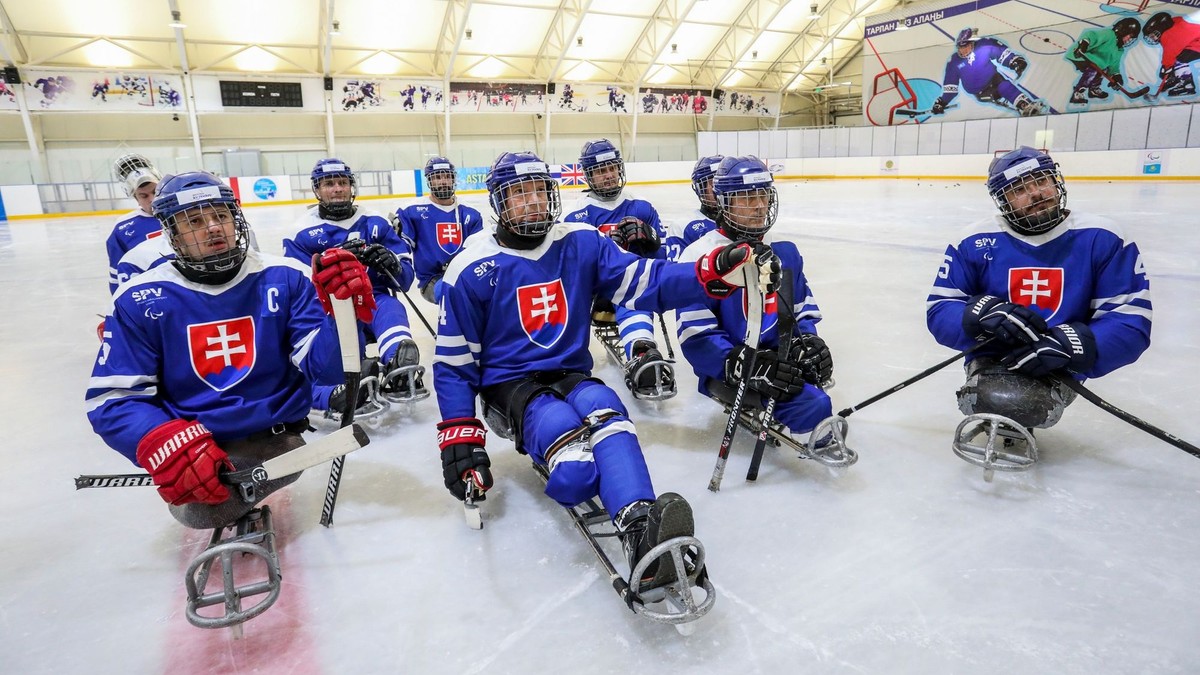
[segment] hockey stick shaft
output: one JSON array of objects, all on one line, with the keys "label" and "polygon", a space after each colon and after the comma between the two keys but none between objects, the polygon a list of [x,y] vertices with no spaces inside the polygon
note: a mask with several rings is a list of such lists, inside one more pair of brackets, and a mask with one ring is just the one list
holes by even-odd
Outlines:
[{"label": "hockey stick shaft", "polygon": [[663,338],[668,354],[668,359],[674,360],[675,356],[669,332],[665,320],[665,316],[661,313],[659,313],[659,320],[661,329],[663,333]]},{"label": "hockey stick shaft", "polygon": [[389,272],[385,270],[385,272],[393,284],[400,292],[407,302],[410,307],[427,329],[432,337],[437,338],[436,332],[413,301],[407,292],[399,282],[396,277]]},{"label": "hockey stick shaft", "polygon": [[957,361],[991,343],[994,338],[990,338],[954,355],[916,375],[856,405],[846,408],[839,412],[838,416],[844,418],[865,407],[905,388],[910,385],[923,379],[935,373]]},{"label": "hockey stick shaft", "polygon": [[[780,362],[785,362],[790,358],[791,338],[795,325],[792,288],[794,287],[791,276],[783,276],[780,287],[776,295],[777,324],[778,348],[778,357]],[[760,427],[746,477],[747,481],[756,481],[769,434],[769,425],[773,418],[777,402],[776,398],[772,397],[766,401],[761,418]],[[786,269],[781,269],[781,275],[790,275]]]},{"label": "hockey stick shaft", "polygon": [[[358,391],[361,375],[361,363],[359,349],[357,320],[352,301],[334,298],[332,302],[339,341],[345,382],[345,401],[342,412],[341,427],[347,427],[353,423],[358,397]],[[331,526],[345,460],[345,455],[334,458],[332,463],[320,520],[320,524],[325,527]]]},{"label": "hockey stick shaft", "polygon": [[1124,87],[1123,85],[1116,82],[1115,78],[1094,64],[1090,59],[1086,59],[1086,63],[1097,72],[1109,83],[1110,87],[1119,91],[1131,98],[1139,98],[1149,93],[1151,86],[1145,86],[1132,91]]},{"label": "hockey stick shaft", "polygon": [[[251,486],[297,473],[369,444],[369,439],[360,426],[353,425],[301,446],[269,460],[260,465],[236,471],[221,472],[220,482],[233,486]],[[154,486],[152,479],[148,473],[81,475],[75,479],[76,489]]]},{"label": "hockey stick shaft", "polygon": [[1133,415],[1109,403],[1086,387],[1082,383],[1067,375],[1058,375],[1058,379],[1065,385],[1098,407],[1139,429],[1169,444],[1182,450],[1195,457],[1200,458],[1200,448],[1148,423]]},{"label": "hockey stick shaft", "polygon": [[[709,491],[718,492],[722,482],[730,450],[739,422],[739,417],[748,383],[756,360],[756,349],[760,338],[763,302],[763,286],[760,278],[764,270],[755,270],[756,274],[751,274],[749,269],[744,267],[745,285],[743,289],[746,299],[747,330],[744,344],[749,348],[727,423],[719,449],[718,458],[708,487]],[[749,265],[754,261],[747,261],[744,265]]]}]

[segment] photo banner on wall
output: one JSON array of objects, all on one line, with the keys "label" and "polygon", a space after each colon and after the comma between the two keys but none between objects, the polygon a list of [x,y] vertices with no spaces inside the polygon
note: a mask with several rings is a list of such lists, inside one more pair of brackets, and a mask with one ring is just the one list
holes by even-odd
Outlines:
[{"label": "photo banner on wall", "polygon": [[340,111],[347,112],[442,112],[444,108],[444,90],[440,81],[396,80],[364,77],[360,78],[335,78],[334,83],[335,100]]},{"label": "photo banner on wall", "polygon": [[449,108],[450,112],[544,112],[546,108],[546,84],[505,83],[451,82],[450,87],[450,95]]},{"label": "photo banner on wall", "polygon": [[780,109],[781,97],[777,92],[718,90],[715,93],[715,114],[719,116],[748,116],[763,117],[776,115]]},{"label": "photo banner on wall", "polygon": [[182,80],[179,76],[115,71],[59,71],[30,69],[23,73],[27,104],[34,110],[90,111],[128,111],[179,110],[183,108],[182,93]]},{"label": "photo banner on wall", "polygon": [[594,83],[560,83],[555,84],[556,95],[549,95],[549,111],[556,113],[607,113],[632,114],[634,111],[629,90],[614,84]]},{"label": "photo banner on wall", "polygon": [[686,89],[649,87],[640,89],[637,95],[637,104],[640,114],[681,114],[698,115],[707,114],[710,107],[713,103],[710,99],[707,92],[695,89]]},{"label": "photo banner on wall", "polygon": [[863,103],[866,120],[877,126],[987,118],[1029,116],[1190,102],[1196,101],[1196,65],[1200,65],[1200,24],[1186,20],[1200,2],[1193,0],[1097,3],[1093,0],[1060,0],[1051,7],[1017,0],[979,0],[975,2],[942,2],[926,6],[921,14],[884,14],[869,18],[864,37]]},{"label": "photo banner on wall", "polygon": [[3,69],[0,69],[0,110],[15,110],[20,109],[16,99],[16,89],[19,85],[11,83],[5,78]]}]

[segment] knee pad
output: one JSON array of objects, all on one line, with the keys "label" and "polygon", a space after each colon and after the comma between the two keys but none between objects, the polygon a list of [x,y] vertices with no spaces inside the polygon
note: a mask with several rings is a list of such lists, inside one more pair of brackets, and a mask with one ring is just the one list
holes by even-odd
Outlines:
[{"label": "knee pad", "polygon": [[589,439],[590,434],[587,426],[581,426],[565,433],[546,449],[544,458],[548,469],[548,477],[545,489],[547,495],[562,505],[570,508],[596,495],[599,483],[599,473],[592,455]]},{"label": "knee pad", "polygon": [[998,415],[1011,419],[1022,427],[1049,428],[1059,421],[1066,407],[1075,397],[1074,392],[1053,381],[1013,373],[1000,366],[981,368],[972,372],[957,393],[959,410],[966,415],[985,414]]}]

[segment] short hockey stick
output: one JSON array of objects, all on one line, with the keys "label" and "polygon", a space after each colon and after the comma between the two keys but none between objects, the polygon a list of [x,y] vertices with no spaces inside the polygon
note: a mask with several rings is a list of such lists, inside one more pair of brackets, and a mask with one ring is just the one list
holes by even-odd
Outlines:
[{"label": "short hockey stick", "polygon": [[1099,73],[1109,84],[1111,88],[1117,90],[1131,98],[1139,98],[1149,93],[1151,87],[1147,85],[1131,91],[1115,81],[1114,77],[1098,67],[1089,60],[1085,59],[1086,64],[1092,69]]},{"label": "short hockey stick", "polygon": [[[342,427],[350,426],[353,422],[358,400],[358,390],[361,377],[361,365],[358,335],[358,324],[352,300],[334,298],[332,302],[342,361],[345,383],[345,403],[343,407],[341,422]],[[320,524],[325,527],[331,526],[345,460],[344,455],[335,458],[332,463],[320,520]]]},{"label": "short hockey stick", "polygon": [[[781,269],[782,280],[776,296],[778,347],[778,357],[780,362],[785,362],[789,359],[795,320],[792,289],[793,281],[787,269]],[[760,428],[746,477],[747,481],[753,481],[757,479],[761,462],[769,434],[769,424],[774,415],[777,399],[771,396],[766,402],[761,417]]]},{"label": "short hockey stick", "polygon": [[[360,426],[351,425],[266,461],[258,466],[221,474],[220,480],[227,485],[242,487],[260,485],[266,481],[281,478],[318,465],[367,445],[370,441]],[[150,474],[142,473],[123,474],[81,475],[75,478],[75,489],[154,486]]]},{"label": "short hockey stick", "polygon": [[[909,117],[915,117],[928,115],[932,115],[931,109],[919,110],[908,108],[899,108],[894,111],[897,114]],[[959,104],[952,104],[946,106],[943,110],[951,110],[957,108]]]},{"label": "short hockey stick", "polygon": [[1144,421],[1137,417],[1109,403],[1085,387],[1082,383],[1067,375],[1055,375],[1061,382],[1084,398],[1109,413],[1139,429],[1190,454],[1195,457],[1200,458],[1200,448],[1185,441]]},{"label": "short hockey stick", "polygon": [[[760,338],[763,303],[763,285],[760,278],[763,274],[769,274],[769,270],[758,270],[758,274],[750,274],[750,269],[743,267],[746,284],[743,290],[747,305],[747,328],[745,343],[749,350],[742,369],[742,376],[739,381],[729,416],[719,449],[718,458],[708,486],[709,490],[715,492],[719,491],[733,439],[739,424],[740,413],[748,383],[756,361],[756,349]],[[745,265],[749,265],[754,261],[747,261]]]},{"label": "short hockey stick", "polygon": [[939,371],[940,370],[991,343],[996,338],[990,338],[960,352],[908,379],[854,406],[849,407],[839,412],[838,416],[844,418],[859,410]]}]

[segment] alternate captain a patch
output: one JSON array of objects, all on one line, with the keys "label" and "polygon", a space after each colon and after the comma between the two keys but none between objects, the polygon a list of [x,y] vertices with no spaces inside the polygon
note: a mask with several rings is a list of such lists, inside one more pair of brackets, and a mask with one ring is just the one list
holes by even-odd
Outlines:
[{"label": "alternate captain a patch", "polygon": [[190,358],[194,372],[210,387],[216,391],[223,391],[242,381],[251,371],[256,361],[255,338],[255,326],[251,316],[187,326]]},{"label": "alternate captain a patch", "polygon": [[1064,269],[1060,268],[1021,267],[1010,269],[1008,281],[1009,298],[1011,302],[1044,310],[1041,314],[1048,318],[1056,313],[1062,302],[1064,282]]},{"label": "alternate captain a patch", "polygon": [[550,348],[562,337],[566,328],[568,312],[567,301],[561,279],[557,279],[551,282],[521,286],[516,289],[518,309],[522,326],[530,341],[544,348]]}]

